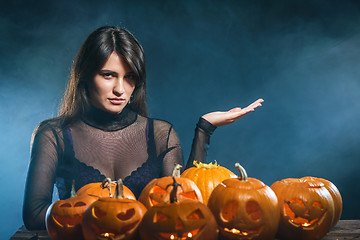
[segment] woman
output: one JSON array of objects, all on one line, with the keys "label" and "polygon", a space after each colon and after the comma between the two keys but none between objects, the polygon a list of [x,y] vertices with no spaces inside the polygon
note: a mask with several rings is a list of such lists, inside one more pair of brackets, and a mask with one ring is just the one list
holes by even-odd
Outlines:
[{"label": "woman", "polygon": [[[142,47],[134,37],[126,30],[121,28],[105,26],[98,29],[91,33],[81,47],[74,61],[69,82],[57,118],[47,120],[39,124],[33,135],[31,157],[26,184],[23,211],[23,217],[25,225],[29,230],[45,228],[45,213],[52,201],[53,185],[57,187],[60,199],[64,199],[70,196],[71,183],[74,179],[76,190],[89,182],[100,182],[106,177],[113,179],[123,178],[125,185],[129,187],[137,197],[145,185],[152,179],[171,174],[172,169],[177,162],[183,165],[182,151],[178,137],[171,124],[165,121],[147,118],[145,59]],[[192,148],[187,167],[191,166],[192,160],[205,161],[206,151],[210,136],[217,126],[233,122],[262,104],[260,99],[244,109],[236,108],[226,112],[215,112],[207,114],[200,118],[196,128]]]}]

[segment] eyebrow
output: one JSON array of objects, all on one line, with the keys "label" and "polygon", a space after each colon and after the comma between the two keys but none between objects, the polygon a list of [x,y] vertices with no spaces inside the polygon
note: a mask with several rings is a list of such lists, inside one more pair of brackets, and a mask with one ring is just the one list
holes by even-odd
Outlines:
[{"label": "eyebrow", "polygon": [[[118,75],[118,73],[110,70],[102,69],[98,72],[101,73],[106,73],[116,75]],[[130,71],[128,72],[124,75],[134,74],[135,76],[135,72],[134,71]]]}]

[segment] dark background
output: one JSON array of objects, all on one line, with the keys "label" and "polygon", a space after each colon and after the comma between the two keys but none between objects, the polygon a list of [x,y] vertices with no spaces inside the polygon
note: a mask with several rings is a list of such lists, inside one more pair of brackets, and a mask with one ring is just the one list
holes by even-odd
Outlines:
[{"label": "dark background", "polygon": [[186,158],[189,154],[194,129],[199,116],[211,111],[229,109],[236,106],[244,107],[260,97],[265,100],[263,106],[233,124],[218,128],[212,137],[208,161],[216,160],[222,165],[235,172],[234,162],[239,162],[246,168],[249,176],[257,178],[269,186],[275,181],[289,177],[315,176],[325,178],[336,184],[342,194],[344,203],[342,219],[360,219],[359,197],[360,167],[360,68],[360,1],[284,1],[190,1],[185,0],[143,1],[43,1],[14,1],[0,1],[0,106],[1,212],[0,237],[9,237],[22,225],[21,212],[25,180],[28,166],[31,134],[37,123],[56,114],[58,104],[64,89],[73,57],[88,34],[102,25],[115,25],[125,27],[131,31],[143,45],[147,58],[148,100],[151,116],[172,122],[179,135]]}]

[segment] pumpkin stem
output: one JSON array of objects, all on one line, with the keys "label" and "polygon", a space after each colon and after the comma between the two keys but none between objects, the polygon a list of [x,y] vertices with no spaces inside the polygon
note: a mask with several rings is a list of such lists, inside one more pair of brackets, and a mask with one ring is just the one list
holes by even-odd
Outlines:
[{"label": "pumpkin stem", "polygon": [[123,182],[121,178],[119,179],[118,180],[116,184],[116,186],[114,198],[120,199],[124,199],[124,193]]},{"label": "pumpkin stem", "polygon": [[180,170],[182,167],[182,165],[178,164],[176,164],[174,168],[171,176],[176,177],[180,177]]},{"label": "pumpkin stem", "polygon": [[218,168],[219,165],[218,165],[216,160],[214,160],[214,163],[210,163],[208,164],[200,162],[198,162],[195,160],[194,159],[193,164],[198,168],[204,168],[209,169]]},{"label": "pumpkin stem", "polygon": [[112,194],[111,189],[112,185],[112,182],[110,178],[105,178],[100,186],[100,187],[104,189],[105,188],[107,188],[109,191],[109,196],[112,197],[113,197]]},{"label": "pumpkin stem", "polygon": [[248,176],[247,175],[246,171],[245,170],[239,163],[235,163],[235,167],[237,168],[240,173],[240,179],[243,181],[247,181]]},{"label": "pumpkin stem", "polygon": [[181,184],[177,183],[175,177],[176,176],[172,176],[173,180],[173,183],[168,185],[167,184],[166,190],[169,186],[173,186],[173,187],[170,193],[170,203],[178,202],[177,195],[177,190],[179,186],[182,187]]},{"label": "pumpkin stem", "polygon": [[70,197],[76,197],[77,195],[75,189],[75,180],[73,180],[72,183],[71,193]]}]

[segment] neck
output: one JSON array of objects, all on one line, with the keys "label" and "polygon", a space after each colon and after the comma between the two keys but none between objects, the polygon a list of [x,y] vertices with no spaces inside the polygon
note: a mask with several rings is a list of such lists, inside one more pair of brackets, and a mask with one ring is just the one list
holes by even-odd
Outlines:
[{"label": "neck", "polygon": [[132,110],[127,106],[119,113],[112,113],[106,112],[94,107],[95,106],[90,106],[81,117],[84,122],[93,127],[101,129],[105,131],[114,131],[122,129],[132,124],[137,118],[137,113]]}]

